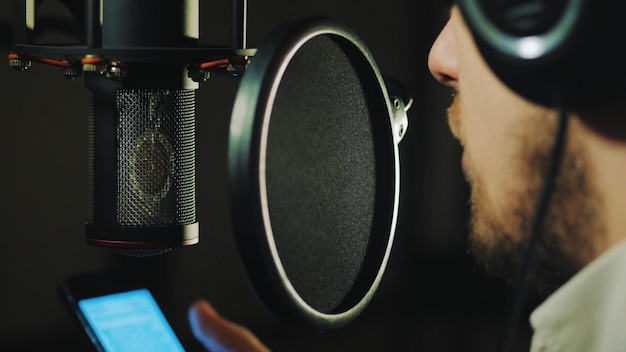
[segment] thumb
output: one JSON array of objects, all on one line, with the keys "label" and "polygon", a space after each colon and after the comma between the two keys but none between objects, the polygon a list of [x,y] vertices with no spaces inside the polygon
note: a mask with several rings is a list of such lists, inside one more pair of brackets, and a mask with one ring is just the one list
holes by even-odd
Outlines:
[{"label": "thumb", "polygon": [[269,352],[270,350],[247,328],[221,317],[209,303],[205,300],[201,299],[193,303],[190,308],[188,314],[189,323],[194,336],[207,350],[214,352],[223,352],[227,351],[238,352]]}]

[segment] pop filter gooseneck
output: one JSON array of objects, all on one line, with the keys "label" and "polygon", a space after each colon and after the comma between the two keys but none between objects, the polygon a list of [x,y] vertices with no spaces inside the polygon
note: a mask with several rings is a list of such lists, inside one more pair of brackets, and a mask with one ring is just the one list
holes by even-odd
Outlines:
[{"label": "pop filter gooseneck", "polygon": [[263,304],[278,319],[296,326],[317,330],[327,330],[342,327],[356,318],[370,301],[380,282],[390,254],[397,220],[399,192],[399,168],[398,145],[407,127],[405,103],[400,97],[390,97],[383,78],[370,53],[360,39],[347,27],[329,18],[307,18],[286,23],[276,29],[261,45],[243,76],[234,105],[230,130],[228,165],[232,216],[236,239],[249,280]]}]

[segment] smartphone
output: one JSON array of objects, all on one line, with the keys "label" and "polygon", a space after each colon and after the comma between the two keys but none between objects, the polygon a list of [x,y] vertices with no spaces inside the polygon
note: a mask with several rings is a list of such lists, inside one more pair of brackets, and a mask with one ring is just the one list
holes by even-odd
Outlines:
[{"label": "smartphone", "polygon": [[175,333],[156,300],[150,287],[141,275],[123,272],[113,272],[111,273],[88,273],[76,275],[67,278],[60,286],[61,296],[85,332],[93,351],[113,352],[126,351],[161,351],[176,352],[185,350],[180,340]]}]

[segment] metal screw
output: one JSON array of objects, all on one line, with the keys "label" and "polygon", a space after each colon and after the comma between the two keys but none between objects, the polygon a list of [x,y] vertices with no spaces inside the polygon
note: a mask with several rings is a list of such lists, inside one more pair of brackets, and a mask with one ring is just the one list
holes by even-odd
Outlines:
[{"label": "metal screw", "polygon": [[10,59],[9,62],[9,66],[13,69],[17,71],[24,71],[28,69],[32,64],[33,63],[29,60],[17,59]]},{"label": "metal screw", "polygon": [[248,65],[246,64],[228,64],[227,68],[226,69],[231,75],[236,77],[241,75],[247,68]]},{"label": "metal screw", "polygon": [[399,110],[401,107],[401,103],[399,98],[395,97],[394,97],[393,101],[393,105],[395,110]]},{"label": "metal screw", "polygon": [[210,73],[209,71],[201,70],[189,70],[188,73],[188,77],[192,79],[192,81],[199,83],[206,82],[210,77]]},{"label": "metal screw", "polygon": [[91,55],[87,55],[86,54],[85,59],[96,59],[95,61],[87,63],[82,64],[82,70],[85,72],[91,72],[96,73],[101,75],[105,74],[105,73],[107,69],[107,65],[105,62],[96,60],[100,58],[97,56]]},{"label": "metal screw", "polygon": [[83,66],[82,70],[85,72],[92,72],[100,74],[104,74],[106,72],[107,66],[106,64],[83,64]]},{"label": "metal screw", "polygon": [[118,66],[110,66],[106,72],[106,77],[114,79],[121,79],[127,77],[127,71]]},{"label": "metal screw", "polygon": [[62,75],[66,78],[72,80],[76,79],[82,72],[80,68],[78,67],[70,67],[66,68],[63,68],[62,71]]}]

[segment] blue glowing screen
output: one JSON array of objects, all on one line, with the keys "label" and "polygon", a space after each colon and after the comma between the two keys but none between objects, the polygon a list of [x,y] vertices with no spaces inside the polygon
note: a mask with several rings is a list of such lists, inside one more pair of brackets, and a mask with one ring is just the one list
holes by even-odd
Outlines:
[{"label": "blue glowing screen", "polygon": [[162,351],[184,351],[183,347],[170,326],[152,295],[147,289],[140,289],[81,300],[78,305],[104,349],[109,352],[130,351],[149,351],[153,352]]}]

